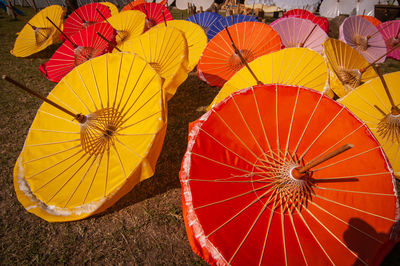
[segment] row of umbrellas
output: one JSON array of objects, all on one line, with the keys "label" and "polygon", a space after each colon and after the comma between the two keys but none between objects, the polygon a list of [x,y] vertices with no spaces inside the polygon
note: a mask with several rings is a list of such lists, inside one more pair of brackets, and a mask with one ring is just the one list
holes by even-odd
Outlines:
[{"label": "row of umbrellas", "polygon": [[[392,166],[397,171],[399,110],[396,104],[400,96],[395,91],[399,72],[382,76],[376,72],[358,51],[340,40],[328,39],[320,42],[321,52],[303,47],[320,26],[314,26],[293,44],[284,44],[285,36],[271,26],[252,21],[240,22],[233,17],[228,17],[224,28],[208,41],[204,31],[197,25],[203,37],[197,53],[192,52],[196,42],[191,42],[187,30],[179,31],[180,24],[189,25],[187,21],[166,20],[123,45],[123,53],[117,50],[87,61],[93,54],[84,58],[57,85],[47,99],[52,101],[41,106],[29,132],[23,149],[15,167],[14,182],[18,198],[26,209],[49,221],[77,220],[102,211],[113,204],[137,183],[151,176],[162,145],[167,119],[167,102],[197,63],[198,76],[208,82],[220,80],[221,91],[204,115],[190,125],[188,148],[183,160],[180,174],[183,196],[183,210],[189,241],[194,251],[211,264],[273,263],[278,264],[350,263],[356,260],[365,264],[380,260],[388,252],[380,250],[384,246],[393,247],[396,232],[391,230],[397,220],[397,195],[394,187]],[[337,102],[325,95],[335,80],[341,88],[350,84],[346,79],[357,70],[361,73],[355,85]],[[88,31],[94,27],[110,27],[115,39],[104,37],[112,43],[118,39],[118,29],[109,22],[99,22],[79,31],[80,36],[94,38],[100,30]],[[290,30],[297,25],[305,26],[310,20],[295,17],[299,23],[287,24],[288,15],[275,24],[283,23]],[[373,108],[373,112],[364,123],[346,108],[349,101],[349,109],[366,113]],[[230,77],[221,77],[217,67],[229,69]],[[75,49],[80,46],[72,35],[69,44]],[[345,64],[355,61],[363,64],[351,68]],[[385,155],[381,147],[393,149]],[[227,60],[217,60],[224,53]],[[54,110],[54,103],[64,108]],[[380,233],[377,237],[368,227]],[[145,13],[149,21],[149,11],[146,7]],[[193,19],[198,22],[201,17],[196,15]]]}]

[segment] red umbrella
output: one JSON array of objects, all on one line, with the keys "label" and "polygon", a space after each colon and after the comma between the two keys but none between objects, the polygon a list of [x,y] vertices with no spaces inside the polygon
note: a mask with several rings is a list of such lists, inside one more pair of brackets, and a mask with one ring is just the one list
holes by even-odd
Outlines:
[{"label": "red umbrella", "polygon": [[[98,3],[92,3],[83,6],[75,10],[65,21],[64,26],[63,33],[68,37],[72,36],[79,31],[89,26],[99,22],[103,22],[104,20],[103,15],[106,19],[111,16],[111,12],[109,8],[105,5]],[[64,42],[66,39],[63,34],[61,38]]]},{"label": "red umbrella", "polygon": [[193,250],[211,264],[260,265],[350,265],[354,263],[373,264],[375,256],[386,255],[380,250],[387,244],[389,248],[395,244],[390,238],[390,233],[398,217],[398,201],[392,170],[379,144],[365,124],[343,106],[316,91],[301,87],[273,84],[255,86],[234,93],[190,125],[188,148],[183,160],[180,175],[183,198],[183,210],[188,237]]},{"label": "red umbrella", "polygon": [[113,40],[115,37],[115,30],[107,23],[97,23],[80,31],[67,40],[54,54],[49,61],[39,67],[40,71],[42,71],[49,80],[54,82],[58,82],[76,66],[90,59],[103,54],[109,51],[110,47],[109,43],[96,34],[99,33],[109,40]]},{"label": "red umbrella", "polygon": [[[293,9],[288,11],[283,14],[283,17],[295,17],[305,19],[307,19],[318,25],[327,33],[329,33],[329,23],[327,18],[323,17],[316,16],[307,10],[301,9]],[[279,19],[271,23],[270,25],[276,23]]]},{"label": "red umbrella", "polygon": [[143,3],[132,7],[132,10],[138,10],[146,14],[146,28],[148,29],[160,23],[164,22],[164,16],[166,21],[173,20],[172,16],[169,11],[165,6],[158,3]]}]

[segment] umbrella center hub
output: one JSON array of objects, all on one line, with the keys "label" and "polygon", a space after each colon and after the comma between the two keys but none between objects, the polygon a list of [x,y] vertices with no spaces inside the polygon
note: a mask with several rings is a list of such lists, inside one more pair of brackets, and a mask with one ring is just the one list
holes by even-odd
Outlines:
[{"label": "umbrella center hub", "polygon": [[157,62],[149,62],[149,65],[159,74],[161,73],[161,69],[162,69],[161,65]]},{"label": "umbrella center hub", "polygon": [[[233,53],[228,60],[228,64],[231,70],[237,71],[241,69],[244,65],[240,57],[237,53]],[[255,57],[252,51],[251,50],[243,49],[238,51],[240,52],[240,53],[246,62],[248,63],[254,60]]]},{"label": "umbrella center hub", "polygon": [[128,31],[120,30],[122,31],[117,31],[116,41],[118,45],[119,44],[120,44],[124,42],[128,39],[130,35]]},{"label": "umbrella center hub", "polygon": [[122,117],[121,113],[113,108],[104,108],[97,111],[88,115],[85,123],[81,124],[81,133],[80,131],[81,145],[83,150],[91,155],[95,155],[102,154],[106,151],[110,149],[110,146],[113,146],[115,142],[117,131],[120,127],[122,123]]},{"label": "umbrella center hub", "polygon": [[97,23],[99,22],[93,21],[86,21],[82,23],[82,29],[84,29],[88,27]]},{"label": "umbrella center hub", "polygon": [[361,85],[361,73],[360,71],[355,69],[351,69],[339,68],[337,71],[338,78],[339,78],[343,85],[347,88],[354,89],[359,86]]},{"label": "umbrella center hub", "polygon": [[390,141],[394,143],[400,143],[400,110],[397,108],[392,108],[392,112],[388,114],[378,123],[377,132],[379,136]]},{"label": "umbrella center hub", "polygon": [[92,47],[87,47],[79,46],[74,49],[74,57],[75,61],[74,62],[75,66],[77,66],[96,56],[98,54],[98,50]]},{"label": "umbrella center hub", "polygon": [[[294,213],[294,208],[300,210],[307,207],[309,200],[311,200],[314,193],[312,188],[313,184],[311,174],[307,172],[303,174],[298,171],[298,169],[303,166],[301,165],[290,158],[279,158],[277,161],[269,160],[258,161],[255,165],[252,175],[252,181],[253,191],[257,196],[259,201],[270,206],[271,208],[278,203],[280,197],[285,204],[285,206],[274,211],[279,211],[280,209],[285,213],[290,212]],[[271,184],[266,186],[267,183]]]},{"label": "umbrella center hub", "polygon": [[34,30],[36,42],[37,46],[40,46],[44,44],[49,38],[52,34],[53,30],[49,28],[40,28],[38,27]]},{"label": "umbrella center hub", "polygon": [[157,26],[157,22],[153,19],[146,18],[145,23],[147,29],[149,29],[155,26],[156,24]]},{"label": "umbrella center hub", "polygon": [[359,50],[364,51],[368,49],[368,38],[364,36],[359,34],[355,34],[353,37],[353,40],[356,46]]},{"label": "umbrella center hub", "polygon": [[386,41],[386,43],[389,49],[394,47],[400,43],[400,39],[399,39],[396,37],[392,38],[391,38]]}]

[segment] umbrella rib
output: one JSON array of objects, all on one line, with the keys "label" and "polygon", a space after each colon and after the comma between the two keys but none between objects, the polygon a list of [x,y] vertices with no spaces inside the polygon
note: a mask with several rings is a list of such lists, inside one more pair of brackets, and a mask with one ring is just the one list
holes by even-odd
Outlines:
[{"label": "umbrella rib", "polygon": [[260,257],[259,264],[261,266],[264,255],[265,249],[266,247],[269,234],[270,228],[272,221],[273,216],[275,211],[276,206],[276,202],[278,193],[276,193],[276,187],[275,190],[273,193],[272,192],[270,197],[271,199],[272,195],[275,195],[275,198],[273,202],[273,205],[270,212],[270,216],[268,222],[267,228],[264,240],[262,251]]},{"label": "umbrella rib", "polygon": [[297,241],[298,244],[304,260],[305,264],[308,265],[304,251],[300,241],[300,239],[295,225],[294,222],[293,216],[291,211],[288,211],[288,214],[290,218],[292,224],[293,230],[294,230]]},{"label": "umbrella rib", "polygon": [[[282,236],[283,244],[284,256],[285,260],[285,264],[286,266],[288,265],[287,248],[286,243],[286,239],[284,223],[284,212],[282,198],[281,192],[279,193],[280,197],[280,207],[281,213],[280,211],[281,220]],[[287,202],[286,203],[287,205]]]},{"label": "umbrella rib", "polygon": [[[233,176],[229,178],[216,179],[212,180],[208,179],[193,179],[191,178],[187,180],[190,181],[201,182],[220,183],[272,183],[270,182],[274,179],[267,177],[260,179],[254,180],[231,180],[229,179],[244,177],[248,177],[255,176],[252,174],[264,174],[261,172],[254,172],[251,174],[247,174],[240,176]],[[270,180],[268,181],[265,180]]]},{"label": "umbrella rib", "polygon": [[[260,124],[263,130],[265,140],[266,140],[271,156],[274,156],[275,153],[272,150],[272,148],[270,144],[269,139],[266,132],[264,123],[263,123],[261,115],[257,98],[253,87],[251,88],[255,103],[255,105],[257,109],[258,116]],[[272,163],[274,167],[277,167],[277,165],[273,159],[272,162]]]},{"label": "umbrella rib", "polygon": [[[77,73],[81,81],[81,82],[85,89],[89,97],[90,98],[95,110],[98,110],[97,106],[88,88],[85,83],[79,70],[81,68],[74,68],[76,69],[76,73]],[[64,80],[63,78],[64,82],[66,82],[67,83],[65,78]]]},{"label": "umbrella rib", "polygon": [[292,131],[292,129],[294,121],[294,117],[296,112],[298,101],[300,91],[300,87],[297,87],[297,92],[294,106],[292,111],[292,115],[291,117],[289,130],[287,139],[285,151],[284,156],[285,158],[288,155],[289,151],[289,144]]},{"label": "umbrella rib", "polygon": [[[134,56],[132,61],[131,62],[128,73],[127,77],[125,79],[124,84],[120,98],[116,109],[119,110],[125,93],[128,82],[128,81],[130,78],[131,73],[133,73],[132,68],[134,63],[135,63],[137,55],[135,56]],[[145,64],[140,73],[138,78],[137,78],[135,83],[131,90],[131,93],[126,101],[126,102],[120,112],[122,113],[125,106],[128,102],[138,83],[142,76],[144,71],[146,68],[148,64]],[[121,57],[122,59],[122,54],[124,53],[121,53]]]},{"label": "umbrella rib", "polygon": [[81,146],[81,144],[79,144],[77,145],[67,149],[63,150],[50,154],[27,161],[23,162],[24,165],[29,163],[37,161],[43,159],[56,155],[72,150]]},{"label": "umbrella rib", "polygon": [[315,216],[311,211],[307,208],[305,209],[311,216],[312,217],[333,237],[342,245],[356,258],[361,261],[364,265],[369,265],[355,253],[349,248],[347,247],[345,243],[344,243],[334,234],[316,217]]},{"label": "umbrella rib", "polygon": [[244,142],[232,129],[220,115],[213,109],[212,108],[212,112],[214,112],[217,116],[223,123],[234,135],[247,150],[259,161],[261,161],[261,159],[247,146]]},{"label": "umbrella rib", "polygon": [[320,153],[315,157],[310,160],[309,163],[311,163],[321,157],[329,151],[335,147],[340,143],[342,142],[349,137],[359,130],[359,129],[364,128],[364,124],[361,124],[355,129],[351,132],[347,134],[347,135],[340,139],[339,140],[324,151]]},{"label": "umbrella rib", "polygon": [[250,165],[252,165],[256,168],[260,170],[262,170],[258,167],[255,167],[257,166],[253,163],[252,163],[242,156],[241,156],[231,149],[218,140],[208,132],[202,128],[200,127],[199,126],[199,130],[203,132],[210,137],[215,141],[221,146],[227,150],[228,151],[232,153]]},{"label": "umbrella rib", "polygon": [[395,222],[395,220],[390,218],[386,217],[376,214],[366,211],[350,206],[333,200],[331,200],[327,198],[323,197],[320,195],[315,195],[315,197],[331,202],[344,207],[357,211],[363,213],[379,218],[392,222]]},{"label": "umbrella rib", "polygon": [[160,114],[158,113],[163,113],[160,111],[158,111],[138,121],[136,121],[133,123],[129,125],[127,125],[123,127],[122,126],[116,131],[117,133],[125,129],[138,124],[150,118],[155,115]]},{"label": "umbrella rib", "polygon": [[67,86],[75,96],[81,104],[85,107],[89,114],[90,113],[91,113],[90,109],[89,108],[82,100],[73,89],[69,84],[67,81],[67,79],[62,79],[62,80]]},{"label": "umbrella rib", "polygon": [[[70,196],[64,205],[63,208],[67,208],[66,207],[72,198],[75,194],[79,187],[82,183],[83,181],[86,177],[89,171],[93,165],[96,160],[97,156],[98,155],[96,155],[91,163],[85,173],[82,177],[79,182],[76,186],[74,190],[71,194]],[[86,163],[92,156],[89,156],[86,162],[85,161],[85,165]]]},{"label": "umbrella rib", "polygon": [[100,90],[98,86],[97,80],[95,75],[93,67],[92,62],[93,61],[89,60],[90,63],[89,63],[93,79],[97,93],[100,103],[101,109],[104,109],[103,104],[103,102],[100,94]]},{"label": "umbrella rib", "polygon": [[73,140],[69,140],[54,142],[49,142],[45,143],[35,144],[26,145],[26,147],[36,147],[41,146],[52,145],[57,144],[68,143],[73,142],[80,141],[80,139],[71,139]]},{"label": "umbrella rib", "polygon": [[[193,208],[194,212],[195,211],[199,209],[216,205],[222,203],[239,198],[246,195],[253,193],[260,190],[265,189],[269,186],[273,185],[272,184],[268,184],[255,189],[250,190],[244,193],[239,194],[231,197],[213,202],[198,206]],[[192,180],[187,180],[190,181],[194,181]]]},{"label": "umbrella rib", "polygon": [[[124,54],[125,53],[120,53],[120,60],[118,70],[116,77],[115,92],[113,101],[112,106],[113,109],[115,109],[115,105],[117,100],[120,79],[121,73],[122,62]],[[135,61],[136,57],[137,56],[134,56],[132,61],[133,61]],[[131,67],[132,67],[133,62],[132,62]],[[131,69],[130,69],[128,73],[129,73]],[[125,83],[126,85],[126,82]]]},{"label": "umbrella rib", "polygon": [[376,146],[376,147],[370,149],[354,155],[349,157],[335,162],[330,164],[323,167],[318,168],[313,170],[313,172],[319,171],[332,166],[340,163],[354,158],[362,155],[369,152],[374,150],[382,148],[380,146]]},{"label": "umbrella rib", "polygon": [[[138,112],[152,100],[156,95],[161,94],[160,91],[157,91],[139,107],[132,113],[129,117],[122,121],[121,122],[120,126],[124,125],[127,121],[128,121]],[[143,94],[144,90],[143,90],[141,94],[138,96],[136,100],[123,115],[121,119],[127,115],[133,107],[137,101]]]},{"label": "umbrella rib", "polygon": [[109,176],[109,172],[110,156],[110,149],[108,145],[107,149],[106,158],[107,162],[106,160],[106,172],[105,177],[104,192],[103,197],[106,197],[107,193],[108,180]]},{"label": "umbrella rib", "polygon": [[[369,195],[384,196],[388,196],[393,197],[393,194],[388,194],[371,192],[357,191],[345,190],[329,188],[322,187],[318,186],[313,186],[317,189],[332,191],[343,192],[348,193],[352,193]],[[367,176],[369,176],[378,175],[379,173],[375,174],[372,174]],[[380,173],[383,174],[390,174],[390,172],[386,172],[384,173]],[[333,179],[335,178],[328,178],[328,180],[331,179],[335,180]],[[346,179],[345,177],[341,177],[342,179]],[[353,177],[358,177],[358,175],[357,175]],[[324,180],[326,179],[321,179]]]},{"label": "umbrella rib", "polygon": [[128,150],[134,154],[142,160],[144,159],[143,156],[141,156],[136,152],[130,148],[125,144],[123,142],[116,138],[116,141],[123,146]]},{"label": "umbrella rib", "polygon": [[[84,198],[82,204],[85,204],[87,197],[92,187],[94,181],[97,175],[98,170],[100,166],[100,164],[104,154],[102,153],[100,156],[99,160],[98,161],[97,166],[90,183]],[[96,155],[94,160],[98,159]]]},{"label": "umbrella rib", "polygon": [[81,113],[77,111],[73,108],[73,107],[69,105],[65,102],[63,101],[54,94],[55,93],[50,92],[47,98],[50,99],[50,97],[52,97],[56,99],[58,101],[55,101],[53,99],[53,102],[60,102],[61,104],[58,104],[60,105],[62,104],[63,105],[66,107],[68,107],[68,109],[76,114]]},{"label": "umbrella rib", "polygon": [[[64,169],[59,173],[48,181],[38,188],[34,190],[32,188],[32,193],[36,194],[35,193],[42,188],[47,185],[65,172],[81,160],[86,154],[84,153],[83,152],[82,156],[75,161],[70,165]],[[73,157],[83,151],[84,150],[81,150],[76,153],[68,157],[49,167],[39,172],[38,173],[26,178],[26,180],[35,176],[61,163]]]},{"label": "umbrella rib", "polygon": [[278,106],[279,102],[278,98],[279,98],[278,90],[278,86],[279,85],[275,84],[275,114],[276,132],[277,150],[278,156],[279,158],[281,151],[280,146],[280,142],[279,125],[279,117]]},{"label": "umbrella rib", "polygon": [[[119,153],[115,145],[115,143],[112,143],[112,147],[113,147],[115,153],[116,153],[118,160],[120,164],[121,169],[122,169],[125,179],[127,178],[126,172],[122,161]],[[121,142],[117,140],[119,143]]]},{"label": "umbrella rib", "polygon": [[307,153],[311,148],[317,141],[325,132],[328,128],[336,119],[341,113],[344,109],[346,107],[342,106],[342,108],[340,110],[331,120],[319,134],[307,148],[302,154],[299,158],[300,162],[302,160]]},{"label": "umbrella rib", "polygon": [[[239,211],[235,213],[235,214],[222,224],[205,236],[207,239],[213,234],[219,230],[227,224],[233,220],[238,216],[245,211],[255,203],[259,201],[261,197],[263,197],[269,193],[270,191],[274,189],[275,191],[275,187],[271,187],[270,189],[265,192],[260,196],[253,200],[243,208]],[[269,204],[269,202],[266,203]]]},{"label": "umbrella rib", "polygon": [[374,240],[380,244],[383,244],[383,242],[358,228],[348,223],[342,219],[341,219],[320,206],[316,203],[309,200],[308,200],[310,204],[314,205],[315,206],[326,213],[330,215],[336,219],[340,221],[349,227],[353,228],[354,229],[368,237],[373,240]]},{"label": "umbrella rib", "polygon": [[[285,60],[287,53],[283,53],[282,56],[281,62],[279,62],[280,64],[279,73],[278,78],[276,83],[280,83],[280,84],[284,83],[288,83],[288,82],[291,78],[294,72],[298,67],[300,63],[303,59],[305,55],[306,51],[307,50],[303,50],[303,54],[300,59],[294,58],[288,58],[289,62],[288,64],[284,64],[282,63],[286,61]],[[285,68],[284,72],[286,73],[282,76],[282,80],[280,79],[282,71]],[[297,61],[297,65],[292,67],[292,62],[294,62]],[[285,82],[283,81],[284,77],[287,77],[287,81]],[[288,75],[288,72],[290,68],[290,75]],[[301,73],[303,70],[300,71],[300,72]]]},{"label": "umbrella rib", "polygon": [[55,115],[51,113],[46,112],[39,109],[38,113],[42,113],[56,118],[67,122],[70,123],[74,124],[75,125],[81,125],[78,123],[74,122],[74,120],[69,120],[59,116]]},{"label": "umbrella rib", "polygon": [[[330,261],[332,265],[336,265],[335,264],[329,256],[327,252],[323,247],[321,243],[320,243],[315,235],[308,224],[305,219],[301,213],[295,205],[293,205],[296,211],[299,215],[299,216],[303,222],[305,226],[306,226],[313,237],[314,239],[320,247],[323,252],[329,260]],[[293,201],[292,204],[294,204]]]},{"label": "umbrella rib", "polygon": [[253,139],[256,144],[261,152],[264,154],[266,153],[259,143],[254,135],[254,134],[248,124],[244,117],[242,112],[239,107],[237,103],[234,95],[231,96],[233,97],[231,97],[235,106],[239,113],[242,120],[245,124]]},{"label": "umbrella rib", "polygon": [[255,225],[258,221],[261,216],[264,212],[268,205],[272,196],[272,193],[269,198],[262,208],[260,212],[259,212],[257,216],[254,220],[252,224],[246,234],[243,238],[241,242],[237,248],[234,253],[229,260],[228,263],[231,264],[233,260],[246,240],[250,234],[253,229]]}]

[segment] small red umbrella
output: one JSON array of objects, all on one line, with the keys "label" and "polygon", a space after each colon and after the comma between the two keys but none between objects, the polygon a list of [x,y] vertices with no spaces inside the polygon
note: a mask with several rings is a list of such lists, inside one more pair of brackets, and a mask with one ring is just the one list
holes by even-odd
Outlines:
[{"label": "small red umbrella", "polygon": [[209,263],[223,265],[331,265],[374,264],[376,256],[386,256],[381,249],[395,245],[392,234],[399,216],[398,199],[392,170],[379,144],[366,125],[342,105],[316,91],[301,87],[273,84],[254,86],[234,93],[190,125],[188,148],[183,160],[180,175],[183,199],[183,211],[187,233],[192,249]]},{"label": "small red umbrella", "polygon": [[173,19],[171,14],[168,9],[164,5],[157,3],[143,3],[132,7],[132,10],[138,10],[146,14],[146,28],[148,29],[156,25],[165,21],[168,21]]},{"label": "small red umbrella", "polygon": [[[104,18],[103,17],[107,18],[111,16],[111,12],[109,8],[105,5],[98,3],[92,3],[83,6],[75,10],[65,21],[64,26],[63,33],[68,37],[72,36],[79,31],[87,27],[96,23],[103,22]],[[66,38],[63,34],[60,38],[65,42]]]},{"label": "small red umbrella", "polygon": [[[316,24],[317,24],[327,33],[329,33],[329,23],[327,18],[317,16],[307,10],[301,9],[293,9],[284,13],[282,17],[295,17],[309,20]],[[276,23],[279,19],[271,23],[270,25]]]},{"label": "small red umbrella", "polygon": [[80,31],[67,40],[54,54],[49,61],[39,67],[40,71],[44,73],[47,79],[54,82],[58,82],[75,67],[88,60],[108,52],[111,45],[97,34],[99,33],[107,39],[112,41],[115,37],[115,31],[109,23],[97,23]]}]

